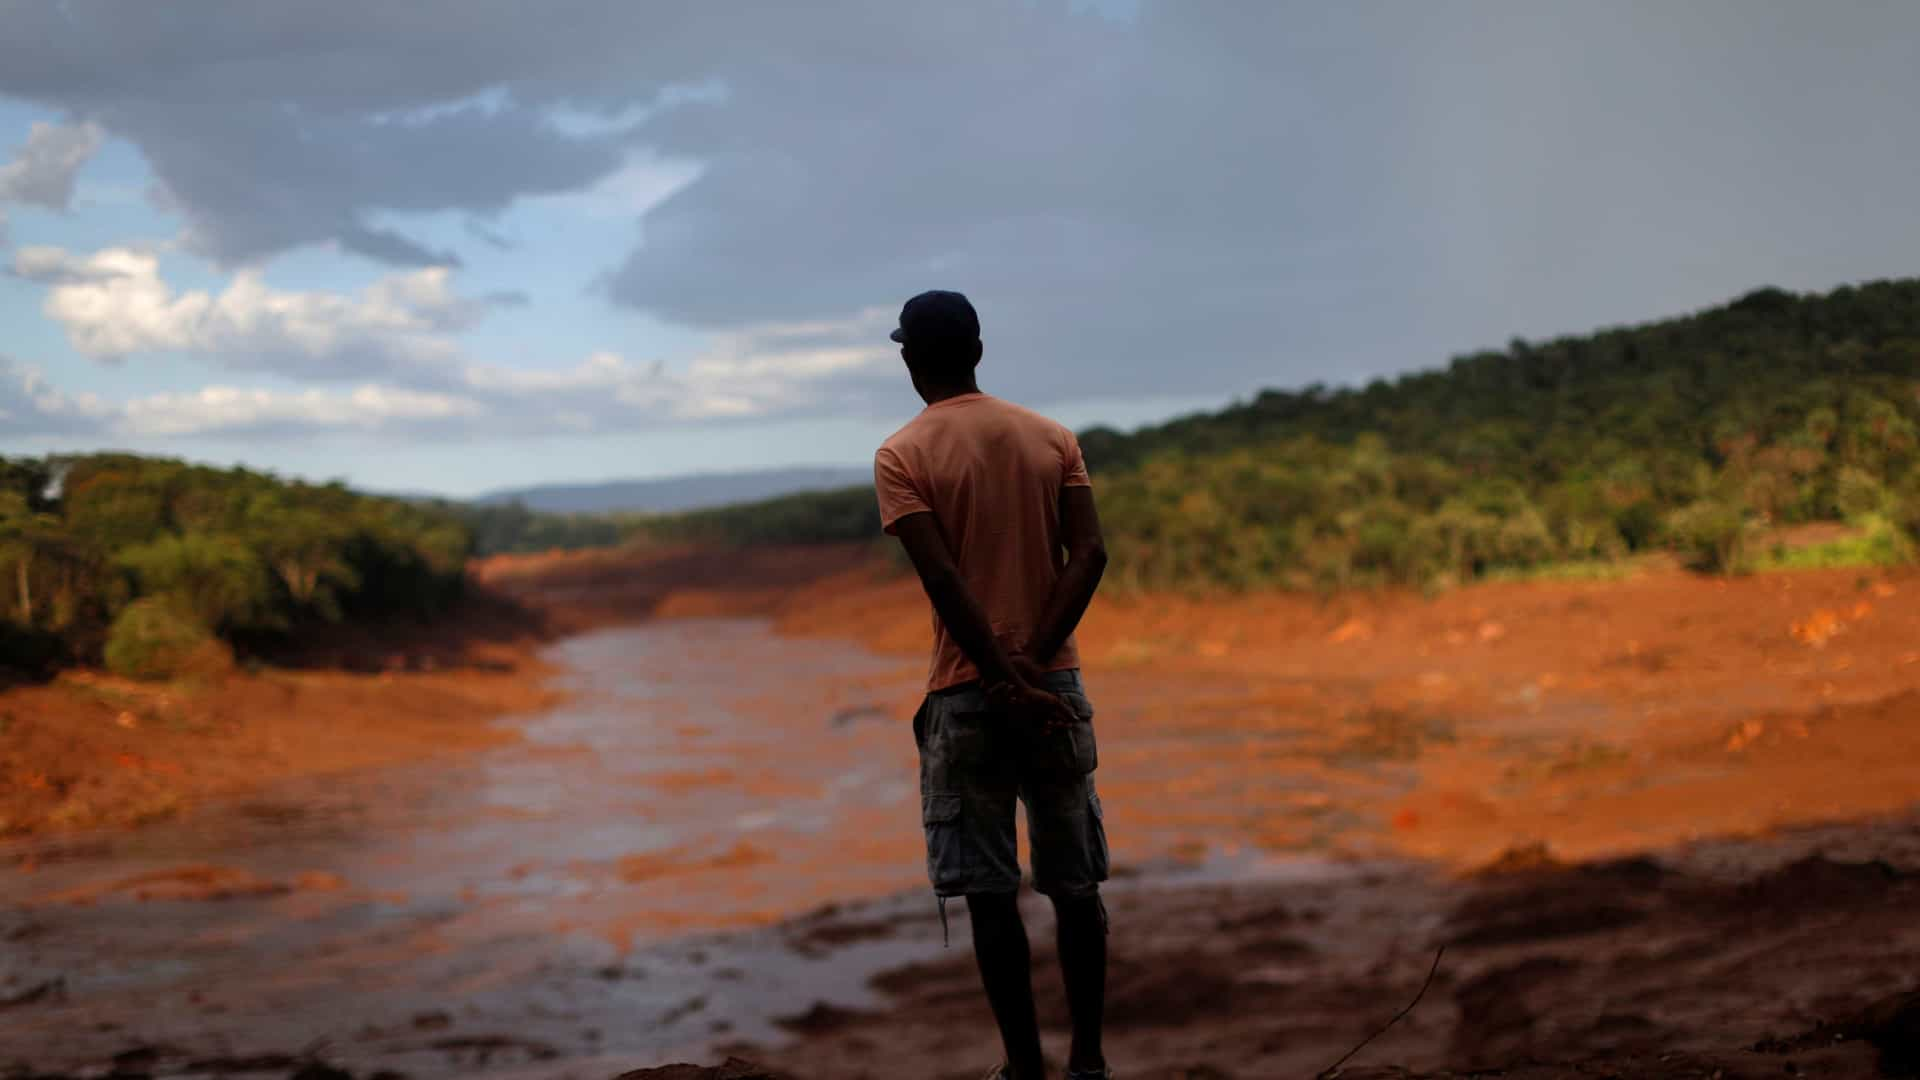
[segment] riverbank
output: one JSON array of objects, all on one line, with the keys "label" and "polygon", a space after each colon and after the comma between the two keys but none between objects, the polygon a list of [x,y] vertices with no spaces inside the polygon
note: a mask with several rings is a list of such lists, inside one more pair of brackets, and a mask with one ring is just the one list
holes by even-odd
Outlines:
[{"label": "riverbank", "polygon": [[178,816],[203,802],[319,774],[392,765],[497,745],[516,736],[493,718],[546,708],[558,700],[537,650],[567,635],[654,618],[698,614],[753,614],[777,609],[804,585],[870,565],[871,548],[848,545],[741,552],[674,548],[637,553],[613,550],[475,561],[468,597],[433,624],[402,623],[327,628],[270,651],[255,664],[166,683],[137,682],[92,669],[69,669],[45,684],[0,685],[0,839],[135,826]]},{"label": "riverbank", "polygon": [[497,716],[545,708],[557,700],[536,650],[552,635],[536,612],[478,593],[437,625],[344,629],[316,637],[262,664],[169,683],[142,683],[87,669],[65,671],[49,682],[0,690],[0,839],[133,826],[173,818],[208,800],[273,787],[304,777],[383,766],[498,745],[516,738],[511,730],[488,722]]}]

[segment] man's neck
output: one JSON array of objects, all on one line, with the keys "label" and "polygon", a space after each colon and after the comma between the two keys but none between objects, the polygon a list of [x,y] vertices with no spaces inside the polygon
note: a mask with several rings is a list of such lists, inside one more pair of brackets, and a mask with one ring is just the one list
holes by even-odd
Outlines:
[{"label": "man's neck", "polygon": [[929,406],[958,397],[981,392],[974,380],[970,379],[965,382],[926,388],[923,394],[924,401]]}]

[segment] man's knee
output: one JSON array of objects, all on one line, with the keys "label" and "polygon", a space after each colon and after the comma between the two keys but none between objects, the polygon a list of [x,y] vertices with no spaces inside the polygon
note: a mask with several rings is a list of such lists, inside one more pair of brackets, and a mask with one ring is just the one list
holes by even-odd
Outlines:
[{"label": "man's knee", "polygon": [[1010,923],[1017,924],[1020,920],[1017,893],[986,892],[966,895],[966,900],[971,918],[976,925],[983,923],[998,925]]},{"label": "man's knee", "polygon": [[1049,897],[1053,904],[1057,915],[1063,918],[1074,917],[1083,917],[1097,914],[1102,904],[1100,893],[1097,886],[1085,892],[1072,894],[1054,894]]},{"label": "man's knee", "polygon": [[1105,908],[1098,887],[1087,892],[1069,895],[1054,895],[1050,897],[1054,906],[1058,923],[1064,927],[1097,927],[1104,931],[1107,923]]}]

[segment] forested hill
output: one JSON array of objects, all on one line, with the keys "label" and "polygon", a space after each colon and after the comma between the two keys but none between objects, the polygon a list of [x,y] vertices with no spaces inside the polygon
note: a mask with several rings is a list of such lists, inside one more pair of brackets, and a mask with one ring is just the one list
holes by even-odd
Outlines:
[{"label": "forested hill", "polygon": [[445,511],[356,493],[339,486],[293,483],[244,469],[218,469],[121,453],[44,459],[0,459],[0,671],[101,660],[125,675],[164,677],[199,668],[217,668],[231,659],[231,647],[300,633],[307,628],[340,620],[432,615],[443,611],[460,594],[471,539],[465,527]]},{"label": "forested hill", "polygon": [[1911,418],[1913,380],[1920,376],[1920,279],[1905,279],[1802,295],[1768,287],[1691,316],[1534,343],[1515,340],[1506,348],[1456,358],[1450,365],[1352,389],[1267,390],[1250,402],[1125,434],[1101,427],[1082,433],[1082,446],[1094,467],[1127,467],[1161,451],[1208,452],[1231,450],[1286,436],[1308,436],[1344,443],[1369,432],[1389,437],[1394,448],[1502,470],[1517,466],[1540,476],[1579,467],[1620,449],[1663,447],[1718,454],[1720,441],[1739,434],[1761,438],[1786,434],[1810,407],[1844,408],[1853,389],[1889,393]]},{"label": "forested hill", "polygon": [[[1330,587],[1384,583],[1430,584],[1566,564],[1602,567],[1636,552],[1669,547],[1702,569],[1725,570],[1801,557],[1889,563],[1910,558],[1920,522],[1920,280],[1900,280],[1800,296],[1770,287],[1691,316],[1463,356],[1447,366],[1353,389],[1271,390],[1244,404],[1127,434],[1099,428],[1082,433],[1115,558],[1111,574],[1123,584]],[[737,541],[871,537],[877,529],[870,492],[853,488],[837,493],[794,497],[654,522],[649,528]],[[1845,551],[1786,555],[1754,546],[1768,526],[1813,521],[1851,521],[1857,534]]]}]

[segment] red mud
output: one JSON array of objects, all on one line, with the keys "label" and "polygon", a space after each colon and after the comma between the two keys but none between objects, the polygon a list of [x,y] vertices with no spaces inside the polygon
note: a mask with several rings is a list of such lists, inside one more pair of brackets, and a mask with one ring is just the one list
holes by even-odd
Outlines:
[{"label": "red mud", "polygon": [[[1120,864],[1149,871],[1115,883],[1110,1055],[1128,1079],[1313,1076],[1407,1002],[1442,944],[1447,958],[1421,1007],[1347,1066],[1344,1076],[1868,1076],[1908,1067],[1920,951],[1920,578],[1825,570],[1720,581],[1657,570],[1622,582],[1487,584],[1428,598],[1404,595],[1101,598],[1080,636],[1102,737],[1101,783]],[[927,614],[918,587],[851,546],[794,552],[614,553],[489,561],[477,574],[492,587],[540,604],[561,630],[680,614],[771,614],[790,635],[851,637],[911,668],[927,645]],[[794,999],[780,1039],[722,1047],[805,1080],[911,1075],[976,1079],[996,1055],[959,919],[953,950],[873,980],[877,1000]],[[299,727],[322,715],[361,725],[377,747],[499,738],[472,721],[504,687],[534,694],[525,666],[506,672],[378,676],[278,673],[217,694],[327,693],[345,707],[232,727],[249,753],[346,769],[360,751]],[[771,850],[747,842],[715,851],[642,853],[612,862],[608,879],[627,887],[722,890],[770,870]],[[876,920],[855,908],[790,924],[793,953],[807,957],[938,934],[930,919]],[[152,889],[253,898],[322,884],[205,868],[96,885],[115,897]],[[887,678],[800,704],[839,725],[903,723],[913,697]],[[1043,909],[1031,919],[1049,1047],[1059,1054],[1065,1021]],[[88,754],[165,724],[119,725],[107,705],[86,713]],[[17,718],[21,702],[88,693],[86,680],[0,696]],[[828,844],[817,867],[776,867],[816,885],[844,880]],[[849,839],[855,860],[907,852],[883,832]],[[721,776],[690,767],[668,782],[690,797]],[[711,1079],[760,1075],[739,1067],[659,1076]],[[144,753],[188,770],[185,753]],[[1166,870],[1199,867],[1205,884]]]},{"label": "red mud", "polygon": [[[1364,1056],[1434,1073],[1457,1067],[1514,1076],[1876,1074],[1877,1050],[1841,1034],[1871,1006],[1920,988],[1916,828],[1906,814],[1920,793],[1920,578],[1836,570],[1711,580],[1668,570],[1616,582],[1489,584],[1429,598],[1405,595],[1102,598],[1080,636],[1102,717],[1103,793],[1122,819],[1115,850],[1145,856],[1139,833],[1183,836],[1194,856],[1260,849],[1422,859],[1459,871],[1494,862],[1517,870],[1459,881],[1391,873],[1314,890],[1256,886],[1132,892],[1115,899],[1114,1054],[1133,1077],[1311,1076],[1412,993],[1436,943],[1452,943],[1433,1001]],[[890,1004],[871,1014],[815,1008],[788,1025],[795,1042],[756,1053],[805,1077],[972,1076],[994,1044],[969,958],[955,956],[879,980]],[[816,584],[786,591],[772,608],[785,633],[853,637],[884,653],[916,658],[927,642],[925,602],[911,578],[859,565]],[[1377,764],[1375,782],[1289,783],[1327,765]],[[1051,1031],[1065,1028],[1064,1004],[1047,976],[1039,982]],[[696,591],[677,598],[690,611],[728,605]],[[1258,736],[1279,728],[1307,734],[1280,745]]]},{"label": "red mud", "polygon": [[438,626],[401,625],[321,635],[251,674],[235,670],[172,683],[140,683],[95,671],[66,671],[49,684],[0,690],[0,838],[137,824],[173,817],[201,802],[307,776],[404,762],[511,742],[514,733],[486,722],[499,715],[542,708],[557,699],[534,652],[548,634],[538,615],[481,592]]}]

